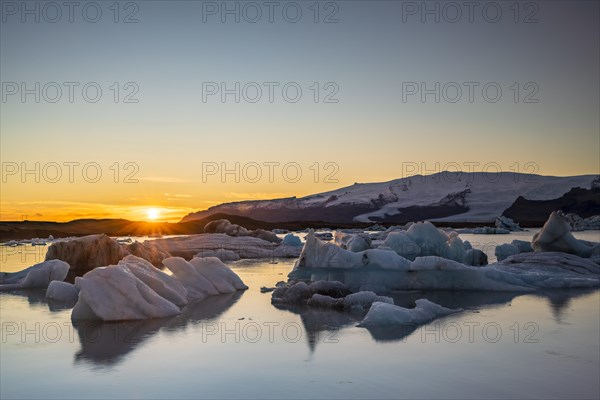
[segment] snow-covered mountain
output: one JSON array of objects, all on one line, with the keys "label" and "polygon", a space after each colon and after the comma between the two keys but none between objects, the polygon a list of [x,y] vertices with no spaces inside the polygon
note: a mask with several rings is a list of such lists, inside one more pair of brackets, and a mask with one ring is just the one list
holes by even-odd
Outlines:
[{"label": "snow-covered mountain", "polygon": [[334,223],[363,222],[368,223],[382,222],[395,223],[423,220],[454,222],[490,222],[499,216],[521,196],[528,200],[550,200],[559,198],[576,186],[585,189],[600,188],[600,178],[596,175],[587,175],[564,177],[545,176],[504,172],[500,173],[464,172],[443,172],[425,176],[420,175],[378,183],[357,183],[351,186],[300,198],[295,197],[270,200],[246,201],[221,204],[202,211],[189,214],[183,218],[182,222],[201,219],[216,213],[244,216],[268,222],[319,221]]}]

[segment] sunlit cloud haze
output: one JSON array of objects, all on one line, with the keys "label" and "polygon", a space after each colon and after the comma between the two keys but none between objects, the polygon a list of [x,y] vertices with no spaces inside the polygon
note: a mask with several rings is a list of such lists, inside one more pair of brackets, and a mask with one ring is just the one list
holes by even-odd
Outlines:
[{"label": "sunlit cloud haze", "polygon": [[[317,24],[309,2],[298,2],[304,14],[296,24],[286,21],[278,8],[271,23],[265,15],[255,23],[225,15],[207,13],[205,1],[138,1],[136,9],[122,9],[115,24],[108,2],[99,2],[104,14],[96,24],[85,21],[77,9],[72,24],[65,14],[56,24],[26,16],[25,22],[3,3],[0,33],[0,76],[2,83],[0,153],[3,165],[0,220],[69,220],[77,218],[112,218],[147,219],[149,208],[160,209],[159,220],[178,221],[184,214],[229,201],[306,195],[360,182],[383,181],[402,177],[407,163],[416,163],[423,174],[478,162],[474,169],[481,170],[491,163],[505,171],[537,172],[548,176],[600,173],[598,1],[536,1],[535,24],[522,21],[533,11],[525,8],[517,16],[501,1],[503,15],[496,24],[485,20],[478,8],[471,23],[465,15],[456,23],[406,13],[406,2],[378,1],[339,1],[330,9],[322,2]],[[429,87],[455,82],[465,90],[457,102],[451,85],[437,103],[434,96],[406,95],[409,82],[426,82]],[[37,103],[34,95],[12,94],[10,83],[24,83],[30,88],[56,81],[63,90],[61,99],[53,103],[55,88],[50,85]],[[257,102],[252,84],[236,103],[234,95],[209,94],[211,81],[232,88],[257,81],[263,94]],[[91,81],[103,90],[98,102],[86,101],[81,88]],[[481,87],[492,82],[503,90],[498,102],[484,100]],[[303,90],[297,103],[286,100],[281,88],[292,81]],[[478,82],[471,103],[464,82]],[[66,82],[76,82],[73,102],[69,101]],[[272,103],[265,82],[277,82]],[[39,162],[39,183],[35,172],[22,175],[22,167],[34,170]],[[136,23],[123,23],[123,19],[135,10]],[[60,167],[60,179],[56,179],[56,164]],[[324,23],[329,14],[335,21]],[[222,166],[230,171],[222,177]]]}]

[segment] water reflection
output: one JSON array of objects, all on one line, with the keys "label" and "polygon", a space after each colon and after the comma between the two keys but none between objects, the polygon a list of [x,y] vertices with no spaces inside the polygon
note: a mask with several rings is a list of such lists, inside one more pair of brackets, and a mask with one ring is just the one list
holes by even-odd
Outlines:
[{"label": "water reflection", "polygon": [[243,295],[244,291],[238,291],[234,293],[210,297],[200,302],[187,305],[182,309],[182,313],[178,316],[170,318],[120,322],[79,321],[73,323],[79,338],[81,349],[75,354],[75,362],[88,362],[97,367],[111,367],[122,361],[127,354],[158,332],[174,332],[183,330],[190,325],[211,320],[218,317],[238,301]]},{"label": "water reflection", "polygon": [[4,294],[23,297],[27,298],[29,305],[35,305],[46,304],[46,289],[18,289],[20,290],[15,290],[5,291],[1,293]]},{"label": "water reflection", "polygon": [[569,307],[572,300],[595,292],[598,289],[590,288],[586,288],[584,289],[564,289],[548,290],[531,294],[534,296],[547,299],[549,307],[551,308],[555,322],[561,323],[565,317],[566,311]]},{"label": "water reflection", "polygon": [[347,327],[356,325],[364,316],[364,314],[352,313],[335,310],[317,308],[305,306],[300,306],[279,304],[273,306],[278,309],[287,311],[299,315],[302,324],[306,335],[308,346],[312,354],[316,349],[316,344],[325,337],[334,337],[337,332]]},{"label": "water reflection", "polygon": [[[555,321],[560,323],[570,303],[573,299],[593,293],[597,289],[575,289],[569,290],[559,289],[534,293],[508,292],[458,291],[399,291],[379,294],[388,296],[393,298],[396,305],[408,308],[414,308],[416,300],[425,298],[444,307],[453,309],[476,310],[491,308],[511,303],[514,299],[520,296],[532,296],[547,299],[549,305],[552,310]],[[285,310],[299,315],[306,333],[309,348],[313,353],[316,349],[316,345],[325,334],[340,331],[356,325],[364,318],[366,312],[347,312],[314,308],[306,306],[282,305],[274,305],[278,309]],[[432,322],[428,322],[424,324],[416,324],[397,326],[390,326],[370,327],[366,328],[374,340],[378,342],[402,341],[418,329]],[[444,320],[451,319],[462,314],[458,313],[439,319]]]},{"label": "water reflection", "polygon": [[14,290],[2,292],[5,294],[27,298],[28,304],[32,306],[37,305],[42,305],[46,304],[51,312],[60,311],[67,309],[73,308],[78,299],[75,299],[70,302],[63,302],[55,300],[50,299],[46,299],[46,289],[21,289],[17,290]]}]

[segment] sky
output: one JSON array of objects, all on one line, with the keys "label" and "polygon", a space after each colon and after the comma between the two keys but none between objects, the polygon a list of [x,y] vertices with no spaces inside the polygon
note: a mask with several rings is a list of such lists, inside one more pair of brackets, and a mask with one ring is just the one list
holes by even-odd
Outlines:
[{"label": "sky", "polygon": [[217,1],[115,1],[75,2],[17,2],[0,0],[0,75],[2,94],[0,106],[1,220],[45,220],[66,221],[79,218],[116,218],[177,221],[186,214],[224,202],[307,195],[361,182],[387,181],[416,173],[428,174],[446,170],[513,171],[561,176],[600,173],[599,73],[599,3],[595,1],[482,2],[390,1]]}]

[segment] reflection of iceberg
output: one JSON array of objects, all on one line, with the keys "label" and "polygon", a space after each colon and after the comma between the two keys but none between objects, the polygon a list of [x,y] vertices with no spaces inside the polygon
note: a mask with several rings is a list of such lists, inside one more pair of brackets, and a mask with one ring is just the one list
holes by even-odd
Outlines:
[{"label": "reflection of iceberg", "polygon": [[210,297],[201,302],[189,304],[182,309],[180,315],[170,318],[115,322],[85,321],[75,322],[74,326],[78,335],[81,347],[80,351],[75,356],[76,362],[88,362],[101,367],[109,367],[118,363],[130,352],[156,333],[165,331],[173,333],[184,330],[188,325],[197,323],[217,317],[237,302],[244,292],[238,291],[234,293]]},{"label": "reflection of iceberg", "polygon": [[538,297],[547,299],[548,305],[551,309],[555,319],[557,322],[561,322],[563,317],[564,312],[569,306],[572,300],[576,298],[588,295],[595,292],[595,289],[563,289],[559,290],[548,290],[533,294]]},{"label": "reflection of iceberg", "polygon": [[307,343],[311,352],[315,351],[317,343],[323,338],[328,336],[335,336],[335,332],[339,331],[346,327],[353,326],[359,322],[362,315],[335,310],[309,307],[296,305],[284,304],[273,305],[280,310],[285,310],[299,315],[303,325],[307,338]]}]

